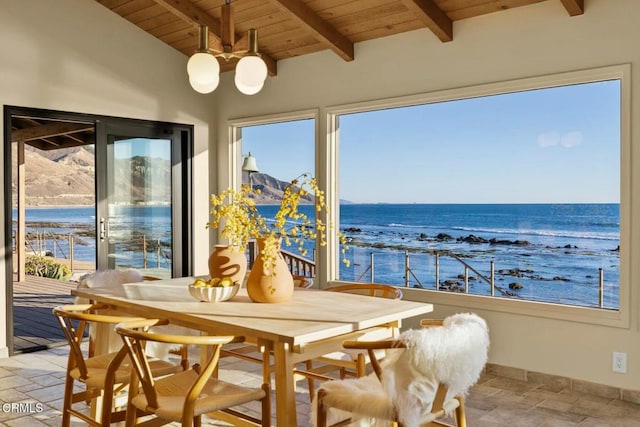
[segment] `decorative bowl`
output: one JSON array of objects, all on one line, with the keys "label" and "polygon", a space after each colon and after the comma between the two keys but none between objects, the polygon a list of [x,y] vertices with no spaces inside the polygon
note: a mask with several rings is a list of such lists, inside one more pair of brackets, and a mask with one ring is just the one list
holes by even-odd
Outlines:
[{"label": "decorative bowl", "polygon": [[232,286],[228,286],[224,287],[220,286],[207,287],[199,286],[197,287],[192,284],[189,285],[189,291],[192,296],[202,302],[218,302],[225,301],[235,296],[240,288],[240,284],[237,282]]}]

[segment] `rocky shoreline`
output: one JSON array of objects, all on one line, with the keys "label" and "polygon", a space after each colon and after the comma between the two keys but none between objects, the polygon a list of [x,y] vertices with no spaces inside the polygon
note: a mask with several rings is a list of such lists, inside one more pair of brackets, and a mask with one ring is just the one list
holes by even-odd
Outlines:
[{"label": "rocky shoreline", "polygon": [[[534,246],[530,241],[517,239],[513,240],[481,237],[471,234],[455,238],[449,234],[441,233],[431,237],[424,233],[421,233],[416,236],[404,235],[400,238],[403,240],[414,240],[417,242],[466,243],[474,245],[482,245],[480,244],[525,247],[529,247]],[[363,233],[362,229],[354,227],[349,227],[341,230],[347,237],[350,246],[370,247],[382,249],[386,248],[388,249],[407,250],[410,252],[416,252],[435,253],[435,250],[426,248],[410,246],[403,244],[396,244],[381,242],[371,243],[358,238],[358,233]],[[566,244],[558,247],[544,246],[548,249],[580,249],[577,245]],[[616,247],[609,250],[619,252],[619,244]],[[436,250],[441,253],[453,252],[449,250]],[[462,253],[456,256],[465,257]]]},{"label": "rocky shoreline", "polygon": [[[405,251],[409,253],[418,253],[456,258],[463,264],[463,259],[472,259],[479,256],[477,252],[466,250],[470,246],[487,247],[479,254],[486,255],[494,252],[491,248],[502,247],[527,249],[534,253],[538,250],[556,251],[565,255],[575,254],[581,249],[575,244],[564,244],[560,246],[538,245],[526,240],[518,239],[513,240],[493,238],[488,238],[471,234],[455,237],[443,232],[430,236],[425,233],[421,233],[414,235],[407,233],[399,233],[397,238],[403,241],[397,244],[389,239],[372,241],[381,237],[382,233],[378,235],[368,233],[357,227],[350,227],[342,230],[348,239],[348,245],[356,247],[395,251]],[[570,283],[572,279],[559,274],[544,275],[537,272],[532,268],[516,268],[499,269],[495,271],[495,281],[503,286],[494,283],[494,287],[504,296],[518,297],[520,291],[526,290],[527,283],[532,281],[541,282]],[[452,277],[441,278],[438,290],[461,293],[465,292],[465,277],[461,273]],[[467,279],[469,286],[483,282],[488,283],[488,278],[470,274]],[[428,247],[419,243],[446,244],[449,248],[438,248]],[[460,250],[454,249],[450,246],[467,245],[466,249],[460,246]],[[527,257],[533,254],[523,252],[516,255]],[[595,275],[585,275],[585,279],[597,279]],[[619,252],[619,245],[609,250],[613,252]]]}]

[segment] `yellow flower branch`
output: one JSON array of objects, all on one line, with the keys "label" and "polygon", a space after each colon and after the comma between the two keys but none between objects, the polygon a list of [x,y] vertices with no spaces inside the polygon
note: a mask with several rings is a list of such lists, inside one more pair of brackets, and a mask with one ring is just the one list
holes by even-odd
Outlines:
[{"label": "yellow flower branch", "polygon": [[[220,194],[211,196],[211,220],[206,226],[219,229],[222,225],[221,233],[229,242],[230,246],[239,251],[244,251],[249,241],[254,238],[265,238],[265,245],[261,254],[266,270],[272,270],[275,265],[277,254],[277,240],[281,236],[287,246],[296,245],[301,255],[306,256],[305,241],[318,239],[321,246],[326,246],[326,235],[328,227],[322,220],[322,211],[328,212],[324,192],[318,188],[316,179],[305,173],[293,180],[285,187],[279,209],[275,216],[273,227],[268,227],[266,219],[259,213],[251,194],[260,194],[260,189],[253,189],[246,185],[242,185],[240,190],[228,189]],[[314,223],[302,212],[298,210],[301,200],[314,196],[316,214]],[[346,237],[339,231],[337,235],[341,244],[342,262],[349,267],[349,261],[346,257]]]}]

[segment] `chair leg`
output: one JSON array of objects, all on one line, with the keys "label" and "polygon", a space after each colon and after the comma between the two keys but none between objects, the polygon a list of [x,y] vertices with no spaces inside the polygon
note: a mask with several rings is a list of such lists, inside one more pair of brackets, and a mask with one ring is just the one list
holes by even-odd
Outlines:
[{"label": "chair leg", "polygon": [[74,380],[71,376],[67,374],[65,381],[64,396],[64,400],[62,412],[63,413],[61,427],[70,427],[70,415],[69,411],[73,402],[73,394]]},{"label": "chair leg", "polygon": [[357,356],[356,365],[356,377],[360,378],[366,376],[366,362],[364,354],[359,353]]},{"label": "chair leg", "polygon": [[131,427],[137,424],[137,414],[138,410],[131,402],[132,398],[138,395],[139,391],[139,381],[134,369],[129,386],[127,402],[125,424],[126,427]]},{"label": "chair leg", "polygon": [[261,400],[262,406],[261,405],[262,414],[262,426],[271,426],[271,389],[270,384],[264,383],[262,387],[265,392],[265,397]]},{"label": "chair leg", "polygon": [[459,400],[460,404],[459,405],[455,410],[455,414],[456,422],[457,427],[466,427],[466,419],[464,405],[464,398],[460,396],[455,398]]},{"label": "chair leg", "polygon": [[[309,395],[310,401],[312,400],[315,392],[315,385],[313,377],[307,376]],[[309,360],[305,362],[306,371],[308,372],[312,371],[313,368],[313,364],[311,360]]]},{"label": "chair leg", "polygon": [[173,349],[169,350],[169,354],[174,354],[178,356],[180,356],[180,366],[182,366],[182,370],[185,371],[189,369],[189,348],[185,345],[184,345],[178,349]]},{"label": "chair leg", "polygon": [[111,418],[114,404],[114,400],[115,386],[113,383],[113,379],[106,381],[104,390],[101,394],[102,402],[102,409],[100,417],[101,424],[108,427],[111,423]]}]

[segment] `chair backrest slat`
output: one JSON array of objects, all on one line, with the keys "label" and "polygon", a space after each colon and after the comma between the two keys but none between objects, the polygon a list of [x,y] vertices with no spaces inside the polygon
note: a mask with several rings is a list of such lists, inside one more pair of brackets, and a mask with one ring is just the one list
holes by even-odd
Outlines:
[{"label": "chair backrest slat", "polygon": [[140,382],[150,407],[157,408],[158,406],[158,400],[154,385],[154,379],[145,351],[145,343],[143,340],[136,337],[122,335],[125,346],[128,351],[136,372],[137,378]]},{"label": "chair backrest slat", "polygon": [[70,353],[68,359],[67,371],[77,368],[79,369],[81,378],[86,379],[87,377],[87,370],[83,354],[81,348],[82,341],[84,334],[85,322],[81,320],[75,328],[70,318],[61,313],[59,314],[54,312],[70,348]]},{"label": "chair backrest slat", "polygon": [[367,295],[373,297],[379,297],[393,299],[401,299],[403,295],[401,290],[397,287],[389,285],[379,284],[357,283],[359,284],[353,284],[334,286],[327,289],[327,290],[337,292],[343,292]]},{"label": "chair backrest slat", "polygon": [[433,401],[431,412],[435,412],[439,411],[444,408],[443,407],[443,406],[448,389],[446,385],[442,383],[440,383],[437,390],[435,397]]}]

